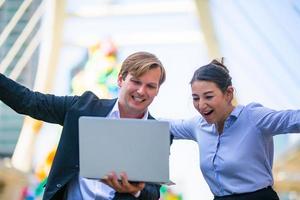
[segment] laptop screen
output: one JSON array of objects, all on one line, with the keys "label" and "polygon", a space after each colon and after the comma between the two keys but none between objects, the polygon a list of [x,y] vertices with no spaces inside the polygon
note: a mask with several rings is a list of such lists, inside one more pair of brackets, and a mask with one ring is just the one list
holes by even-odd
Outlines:
[{"label": "laptop screen", "polygon": [[118,175],[122,172],[126,172],[129,180],[134,181],[162,183],[169,183],[169,167],[170,139],[169,126],[168,122],[152,120],[128,119],[113,119],[98,117],[88,117],[84,116],[79,118],[79,149],[80,171],[80,176],[88,178],[100,179],[107,175],[114,170]]}]

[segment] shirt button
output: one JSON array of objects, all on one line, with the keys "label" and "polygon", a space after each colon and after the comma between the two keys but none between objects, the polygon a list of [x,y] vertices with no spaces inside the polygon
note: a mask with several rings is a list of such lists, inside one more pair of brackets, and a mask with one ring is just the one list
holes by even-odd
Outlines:
[{"label": "shirt button", "polygon": [[61,184],[57,184],[56,186],[57,188],[61,188],[63,186]]},{"label": "shirt button", "polygon": [[75,165],[76,168],[79,168],[79,165]]}]

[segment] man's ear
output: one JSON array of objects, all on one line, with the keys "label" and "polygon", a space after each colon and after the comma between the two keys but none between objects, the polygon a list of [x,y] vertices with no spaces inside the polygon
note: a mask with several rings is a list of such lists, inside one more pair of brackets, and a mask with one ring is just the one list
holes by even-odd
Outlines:
[{"label": "man's ear", "polygon": [[123,78],[121,74],[118,75],[117,83],[119,87],[121,87],[123,80]]},{"label": "man's ear", "polygon": [[159,85],[155,96],[157,96],[159,92],[160,88],[160,85]]}]

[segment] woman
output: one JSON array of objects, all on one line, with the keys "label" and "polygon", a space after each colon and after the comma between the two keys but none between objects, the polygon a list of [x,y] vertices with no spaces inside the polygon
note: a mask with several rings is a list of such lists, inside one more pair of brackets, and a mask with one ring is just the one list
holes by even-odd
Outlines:
[{"label": "woman", "polygon": [[235,106],[232,104],[234,91],[228,69],[220,62],[214,60],[207,65],[201,67],[196,70],[190,83],[191,85],[193,102],[195,109],[202,115],[186,120],[179,120],[171,122],[171,131],[175,139],[190,139],[195,141],[199,144],[200,158],[200,167],[204,177],[214,195],[214,200],[277,200],[279,199],[276,193],[272,188],[273,182],[272,170],[274,149],[273,151],[273,136],[279,134],[300,132],[300,110],[294,110],[276,111],[262,106],[256,103],[252,103],[245,106]]}]

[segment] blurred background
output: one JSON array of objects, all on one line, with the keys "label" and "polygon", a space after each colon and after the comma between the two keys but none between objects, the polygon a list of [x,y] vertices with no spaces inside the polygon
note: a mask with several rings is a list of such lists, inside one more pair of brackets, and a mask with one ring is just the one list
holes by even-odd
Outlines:
[{"label": "blurred background", "polygon": [[[151,106],[150,111],[155,117],[168,118],[182,118],[191,117],[198,114],[193,108],[189,82],[195,69],[210,62],[214,58],[225,57],[225,63],[228,67],[233,78],[237,103],[246,104],[254,101],[275,109],[299,109],[300,70],[300,1],[294,0],[225,0],[106,0],[0,0],[0,72],[34,90],[59,95],[81,94],[84,90],[92,90],[102,98],[114,98],[118,89],[115,81],[121,62],[130,54],[137,51],[148,51],[157,55],[167,69],[167,79],[160,89],[160,93]],[[44,123],[19,115],[0,102],[0,183],[1,199],[14,199],[5,195],[16,193],[16,199],[41,199],[43,190],[60,135],[61,127]],[[177,184],[173,186],[164,186],[161,190],[163,200],[171,200],[182,199],[186,200],[209,199],[213,197],[200,172],[198,148],[195,142],[179,140],[174,142],[171,148],[170,163],[170,177]],[[275,187],[282,200],[300,200],[300,147],[299,134],[275,136],[275,150],[274,169]]]}]

